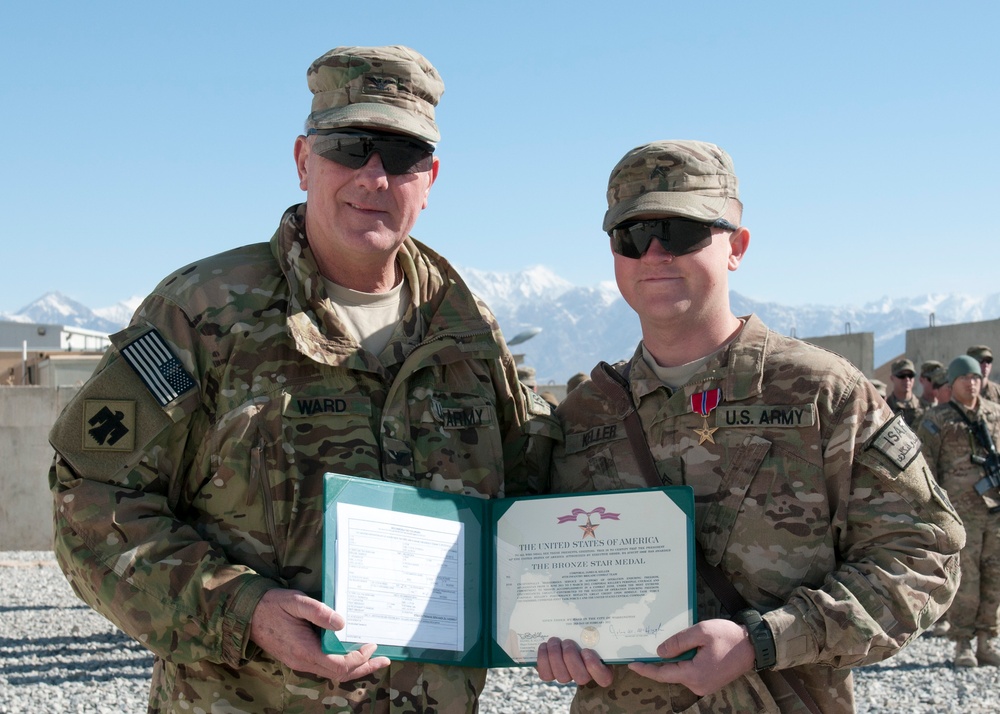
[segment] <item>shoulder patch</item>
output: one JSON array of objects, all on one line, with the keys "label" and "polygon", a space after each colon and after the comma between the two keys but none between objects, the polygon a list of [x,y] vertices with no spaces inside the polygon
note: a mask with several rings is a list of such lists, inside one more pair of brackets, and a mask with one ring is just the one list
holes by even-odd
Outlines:
[{"label": "shoulder patch", "polygon": [[938,426],[933,420],[929,419],[925,419],[921,421],[920,427],[930,433],[935,435],[939,433],[940,430]]},{"label": "shoulder patch", "polygon": [[136,373],[162,408],[198,385],[178,360],[155,328],[154,328],[119,349],[120,354]]},{"label": "shoulder patch", "polygon": [[864,449],[873,449],[882,454],[901,469],[905,469],[921,453],[919,439],[905,422],[901,414],[896,414],[879,429],[866,445]]}]

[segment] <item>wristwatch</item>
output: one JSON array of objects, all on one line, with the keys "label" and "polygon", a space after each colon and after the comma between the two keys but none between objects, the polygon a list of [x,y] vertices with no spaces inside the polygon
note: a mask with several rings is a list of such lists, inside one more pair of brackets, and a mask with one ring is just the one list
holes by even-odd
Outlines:
[{"label": "wristwatch", "polygon": [[758,611],[749,608],[739,611],[733,619],[747,628],[751,644],[754,648],[755,657],[754,666],[755,671],[759,671],[773,667],[776,662],[776,649],[773,634],[769,626]]}]

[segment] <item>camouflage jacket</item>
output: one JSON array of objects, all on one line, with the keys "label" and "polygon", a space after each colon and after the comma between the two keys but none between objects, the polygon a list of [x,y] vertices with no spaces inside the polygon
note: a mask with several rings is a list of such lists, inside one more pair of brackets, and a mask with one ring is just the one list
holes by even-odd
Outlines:
[{"label": "camouflage jacket", "polygon": [[[61,416],[49,437],[58,454],[49,478],[55,501],[55,550],[77,594],[157,655],[149,711],[308,712],[472,712],[483,685],[485,670],[398,662],[365,679],[341,685],[293,672],[261,652],[249,639],[249,620],[260,598],[269,588],[292,587],[318,598],[321,592],[322,473],[329,471],[489,497],[543,492],[557,423],[545,403],[520,386],[512,358],[491,315],[443,258],[408,238],[397,258],[414,295],[401,323],[381,356],[365,352],[346,332],[326,294],[304,232],[303,206],[289,208],[270,243],[252,244],[193,264],[165,279],[138,309],[130,327],[112,337],[113,346],[96,374]],[[159,370],[168,380],[166,386],[130,367],[128,356],[157,348],[151,333],[180,361]]]},{"label": "camouflage jacket", "polygon": [[[1000,446],[1000,405],[980,398],[975,409],[970,410],[953,401],[936,407],[928,411],[919,425],[918,434],[925,459],[939,483],[947,492],[960,513],[974,512],[983,514],[987,513],[987,504],[973,487],[986,475],[983,466],[972,462],[971,456],[986,456],[986,451],[978,442],[968,425],[959,413],[957,408],[973,423],[985,420],[995,445]],[[986,493],[991,499],[997,496],[996,491]]]},{"label": "camouflage jacket", "polygon": [[1000,384],[988,379],[985,380],[983,380],[981,389],[980,396],[995,403],[1000,403]]},{"label": "camouflage jacket", "polygon": [[[763,612],[776,640],[776,669],[793,669],[825,712],[853,712],[853,687],[849,668],[887,658],[936,620],[951,601],[957,585],[958,555],[965,539],[961,523],[927,469],[912,431],[892,413],[859,371],[828,352],[770,331],[753,315],[730,346],[712,359],[673,394],[644,363],[641,346],[630,361],[614,367],[627,375],[650,448],[663,481],[692,486],[696,502],[696,534],[709,562],[722,569],[750,605]],[[569,394],[556,410],[564,428],[564,443],[553,451],[553,489],[558,492],[643,488],[645,483],[621,424],[594,382],[586,382]],[[618,665],[609,690],[590,684],[579,689],[573,709],[580,712],[806,712],[779,676],[747,674],[716,693],[700,699],[684,687],[654,683]],[[713,593],[699,577],[697,591],[699,620],[728,616]],[[707,397],[718,397],[718,406],[704,417],[695,410]]]},{"label": "camouflage jacket", "polygon": [[910,399],[901,401],[894,394],[890,392],[886,399],[886,401],[892,411],[902,415],[907,425],[914,429],[918,426],[924,410],[919,398],[914,395]]}]

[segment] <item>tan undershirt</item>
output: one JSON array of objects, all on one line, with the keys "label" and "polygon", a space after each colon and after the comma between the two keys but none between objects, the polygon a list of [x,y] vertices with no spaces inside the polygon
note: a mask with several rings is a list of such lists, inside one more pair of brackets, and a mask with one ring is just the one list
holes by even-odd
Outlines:
[{"label": "tan undershirt", "polygon": [[325,287],[332,302],[337,306],[339,315],[352,336],[368,351],[376,355],[380,354],[389,342],[393,332],[402,319],[410,301],[411,293],[405,279],[387,293],[366,293],[343,287],[324,278]]},{"label": "tan undershirt", "polygon": [[684,385],[711,359],[726,349],[733,340],[741,333],[746,321],[740,318],[740,327],[732,337],[717,350],[710,354],[688,363],[674,367],[661,367],[643,343],[642,348],[642,355],[645,362],[655,374],[671,391],[675,391]]}]

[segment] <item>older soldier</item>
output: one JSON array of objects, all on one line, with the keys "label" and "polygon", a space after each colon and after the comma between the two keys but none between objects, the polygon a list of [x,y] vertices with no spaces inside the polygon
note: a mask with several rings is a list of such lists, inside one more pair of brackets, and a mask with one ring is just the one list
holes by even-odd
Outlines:
[{"label": "older soldier", "polygon": [[919,398],[919,402],[920,408],[924,411],[938,404],[934,393],[933,378],[933,374],[938,371],[944,369],[944,365],[940,361],[934,360],[929,360],[922,363],[920,369],[919,382],[921,386],[921,394]]},{"label": "older soldier", "polygon": [[967,355],[972,357],[979,362],[982,373],[982,386],[980,396],[985,399],[1000,403],[1000,385],[989,379],[991,373],[993,358],[991,349],[985,345],[977,345],[968,348]]},{"label": "older soldier", "polygon": [[[750,244],[750,231],[740,225],[742,209],[731,157],[715,145],[695,141],[660,141],[631,150],[611,172],[604,228],[609,234],[618,286],[627,303],[639,314],[643,338],[632,359],[612,367],[626,380],[661,480],[691,486],[696,496],[696,535],[710,565],[717,565],[752,609],[728,613],[703,577],[698,580],[698,623],[661,643],[657,654],[666,659],[696,649],[690,661],[606,666],[593,651],[553,638],[539,648],[538,670],[542,679],[579,683],[574,712],[692,712],[803,711],[846,712],[854,709],[851,667],[888,658],[935,619],[952,599],[958,578],[958,553],[964,538],[961,523],[925,466],[915,437],[900,416],[894,416],[866,378],[848,362],[828,352],[772,332],[756,316],[738,317],[730,310],[727,274],[740,266]],[[565,430],[565,444],[553,451],[553,488],[560,492],[639,488],[646,484],[624,430],[599,427],[621,423],[594,379],[570,392],[557,411]],[[605,436],[586,440],[596,430]]]},{"label": "older soldier", "polygon": [[[983,481],[985,474],[983,459],[989,456],[988,445],[1000,443],[1000,405],[980,398],[982,379],[979,362],[964,354],[950,362],[947,374],[952,387],[951,400],[936,407],[926,414],[918,430],[923,452],[940,485],[945,488],[962,519],[967,533],[966,544],[961,553],[961,581],[954,602],[947,615],[949,624],[948,637],[956,642],[954,661],[955,666],[1000,665],[1000,653],[990,645],[990,639],[1000,633],[998,626],[998,609],[1000,605],[1000,491]],[[974,636],[977,641],[975,652],[970,642]]]},{"label": "older soldier", "polygon": [[893,412],[902,415],[907,425],[915,428],[923,412],[919,400],[913,393],[915,374],[914,364],[911,360],[905,358],[892,362],[890,378],[892,389],[886,400]]},{"label": "older soldier", "polygon": [[[487,497],[542,491],[555,424],[546,404],[523,388],[495,320],[444,259],[409,236],[437,175],[435,107],[444,87],[435,67],[411,48],[393,47],[338,47],[314,61],[306,75],[314,96],[304,135],[294,141],[294,159],[307,202],[286,210],[272,239],[199,261],[167,277],[139,308],[129,328],[118,334],[100,370],[63,414],[50,436],[57,455],[50,477],[56,505],[56,555],[79,596],[156,654],[149,711],[304,712],[474,712],[487,673],[481,669],[387,661],[371,643],[346,656],[323,654],[316,630],[344,628],[344,618],[321,602],[322,474],[329,471]],[[477,415],[475,419],[445,419],[457,413]]]}]

